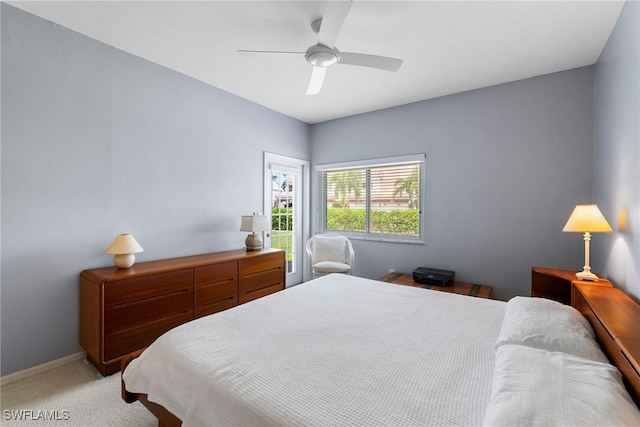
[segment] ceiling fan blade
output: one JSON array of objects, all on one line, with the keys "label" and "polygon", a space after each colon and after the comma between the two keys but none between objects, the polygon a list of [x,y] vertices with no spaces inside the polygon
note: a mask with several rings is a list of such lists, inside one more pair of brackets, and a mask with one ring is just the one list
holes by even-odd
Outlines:
[{"label": "ceiling fan blade", "polygon": [[337,38],[344,21],[348,13],[352,6],[352,0],[329,0],[321,23],[318,35],[318,43],[331,48],[335,47],[334,46]]},{"label": "ceiling fan blade", "polygon": [[242,56],[253,56],[270,55],[274,54],[279,55],[297,55],[297,56],[306,54],[305,52],[301,52],[279,51],[270,51],[248,50],[244,50],[240,49],[236,52]]},{"label": "ceiling fan blade", "polygon": [[372,55],[356,53],[340,52],[340,59],[338,63],[339,64],[353,65],[367,67],[390,71],[397,71],[403,63],[403,61],[399,59],[387,57]]},{"label": "ceiling fan blade", "polygon": [[314,65],[312,72],[311,78],[305,95],[315,95],[319,93],[323,83],[326,74],[327,68],[325,67],[315,67]]}]

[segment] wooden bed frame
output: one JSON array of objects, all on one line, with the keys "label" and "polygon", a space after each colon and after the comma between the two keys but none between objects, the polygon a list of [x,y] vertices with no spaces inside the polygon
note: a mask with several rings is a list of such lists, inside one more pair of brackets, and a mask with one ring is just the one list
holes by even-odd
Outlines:
[{"label": "wooden bed frame", "polygon": [[[132,403],[138,401],[144,405],[158,420],[158,427],[179,427],[182,425],[182,421],[172,413],[162,406],[153,402],[148,401],[147,394],[131,393],[126,390],[124,381],[121,379],[122,398],[128,403]],[[121,366],[121,372],[124,372],[125,369],[131,361],[140,356],[144,349],[141,349],[126,356],[122,359]]]},{"label": "wooden bed frame", "polygon": [[[640,334],[637,329],[640,325],[640,305],[619,289],[613,288],[577,284],[573,286],[571,305],[581,312],[591,324],[593,328],[600,346],[608,358],[619,370],[622,374],[625,386],[636,405],[640,408]],[[159,427],[178,427],[182,425],[182,421],[162,406],[149,401],[146,394],[130,393],[126,389],[122,380],[122,398],[128,403],[139,401],[157,418]],[[122,373],[132,360],[138,357],[145,349],[127,355],[122,361]]]},{"label": "wooden bed frame", "polygon": [[640,408],[640,334],[638,330],[640,326],[640,305],[619,289],[615,288],[575,284],[572,290],[572,305],[589,321],[593,328],[599,345],[611,363],[617,367],[622,374],[626,388],[636,404]]}]

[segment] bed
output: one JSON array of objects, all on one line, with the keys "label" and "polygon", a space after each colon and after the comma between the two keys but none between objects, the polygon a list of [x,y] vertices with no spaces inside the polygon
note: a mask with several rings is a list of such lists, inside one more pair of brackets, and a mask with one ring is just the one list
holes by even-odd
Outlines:
[{"label": "bed", "polygon": [[640,425],[640,412],[623,383],[632,386],[638,378],[624,379],[617,368],[611,365],[595,339],[594,330],[577,310],[552,301],[519,297],[503,302],[401,286],[345,275],[333,274],[180,326],[159,337],[148,349],[123,361],[123,397],[127,402],[139,400],[158,417],[160,426],[289,425],[293,426],[388,425],[400,426],[505,425]]}]

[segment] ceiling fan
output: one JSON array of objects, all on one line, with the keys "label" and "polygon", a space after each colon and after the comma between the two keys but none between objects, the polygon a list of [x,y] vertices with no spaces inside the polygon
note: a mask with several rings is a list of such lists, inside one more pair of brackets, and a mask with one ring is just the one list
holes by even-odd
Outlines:
[{"label": "ceiling fan", "polygon": [[249,55],[268,55],[275,54],[304,56],[305,60],[313,67],[310,81],[306,93],[308,95],[315,95],[319,93],[328,67],[335,64],[352,65],[374,68],[389,71],[397,71],[402,64],[402,60],[393,58],[359,53],[341,52],[335,46],[335,42],[345,19],[352,5],[352,0],[336,1],[329,0],[323,18],[314,21],[311,25],[314,32],[318,34],[318,43],[309,47],[305,52],[241,50],[237,50],[238,54]]}]

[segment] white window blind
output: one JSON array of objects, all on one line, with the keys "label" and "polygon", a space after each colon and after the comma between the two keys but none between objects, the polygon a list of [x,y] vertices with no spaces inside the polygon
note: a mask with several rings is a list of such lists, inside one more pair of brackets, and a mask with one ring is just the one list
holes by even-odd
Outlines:
[{"label": "white window blind", "polygon": [[425,155],[417,155],[325,165],[318,165],[316,177],[319,195],[316,208],[316,232],[339,232],[350,236],[376,239],[408,241],[423,240],[423,222],[422,207],[424,195],[424,175]]}]

